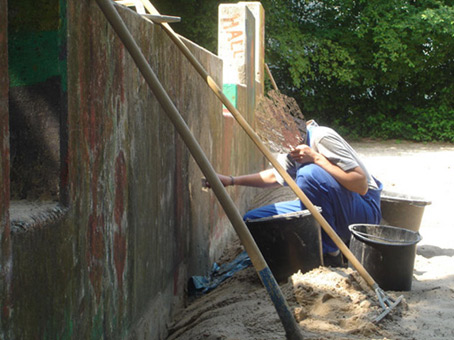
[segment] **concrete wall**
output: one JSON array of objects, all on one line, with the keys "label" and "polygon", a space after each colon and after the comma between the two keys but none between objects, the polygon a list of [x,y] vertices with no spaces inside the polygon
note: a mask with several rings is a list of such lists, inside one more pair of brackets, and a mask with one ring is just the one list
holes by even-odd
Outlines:
[{"label": "concrete wall", "polygon": [[[0,169],[3,180],[0,185],[1,245],[1,269],[2,337],[13,339],[37,338],[66,339],[107,338],[158,339],[164,337],[166,324],[183,303],[187,279],[192,275],[206,273],[234,232],[213,193],[201,190],[201,173],[129,56],[93,0],[68,0],[67,5],[68,41],[67,56],[67,121],[65,117],[65,103],[61,104],[63,115],[60,137],[63,157],[61,166],[60,191],[68,191],[68,198],[60,197],[54,202],[34,201],[9,203],[9,172],[8,75],[5,71],[8,62],[5,53],[0,53],[0,120],[2,132]],[[161,29],[139,18],[137,14],[122,7],[119,11],[166,89],[218,172],[238,174],[259,170],[263,158],[231,117],[223,117],[221,104]],[[217,81],[222,84],[222,60],[188,41],[194,53]],[[228,188],[242,214],[246,210],[249,194],[245,189]],[[0,52],[7,45],[6,24],[0,20]],[[20,210],[15,218],[10,236],[9,211]],[[6,13],[6,0],[0,0],[0,13]],[[244,109],[244,99],[239,98],[240,110]]]},{"label": "concrete wall", "polygon": [[32,200],[59,199],[60,158],[60,143],[61,117],[66,111],[66,68],[65,1],[55,0],[43,0],[31,1],[21,0],[8,2],[8,28],[9,80],[10,84],[9,93],[10,128],[11,198],[15,200],[25,199]]},{"label": "concrete wall", "polygon": [[[8,95],[9,91],[8,64],[7,44],[8,38],[7,28],[8,20],[0,20],[0,121],[0,131],[1,135],[0,142],[0,175],[2,179],[0,182],[0,276],[0,302],[1,306],[0,327],[0,338],[7,338],[8,330],[10,326],[11,304],[11,239],[9,215],[10,184],[9,179],[10,178],[9,171],[10,166],[9,159],[9,122]],[[3,19],[3,13],[7,13],[7,4],[6,0],[0,0],[0,14]]]}]

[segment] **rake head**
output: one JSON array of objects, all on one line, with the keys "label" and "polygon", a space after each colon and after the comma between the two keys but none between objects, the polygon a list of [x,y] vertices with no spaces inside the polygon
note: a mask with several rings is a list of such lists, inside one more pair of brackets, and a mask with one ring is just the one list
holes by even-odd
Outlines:
[{"label": "rake head", "polygon": [[375,290],[377,296],[380,304],[383,309],[383,312],[374,319],[374,323],[378,323],[393,310],[403,299],[403,295],[400,296],[396,299],[395,300],[388,296],[381,288],[376,285]]}]

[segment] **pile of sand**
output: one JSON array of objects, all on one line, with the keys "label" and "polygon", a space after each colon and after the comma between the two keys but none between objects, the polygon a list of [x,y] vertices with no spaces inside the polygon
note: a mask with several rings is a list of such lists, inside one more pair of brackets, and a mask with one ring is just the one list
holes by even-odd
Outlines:
[{"label": "pile of sand", "polygon": [[346,334],[358,335],[364,338],[383,334],[380,328],[373,323],[373,319],[380,314],[380,308],[374,300],[374,292],[368,288],[364,282],[350,269],[330,269],[321,267],[303,275],[299,273],[292,276],[293,288],[297,303],[295,310],[296,319],[305,332],[328,335],[337,338]]}]

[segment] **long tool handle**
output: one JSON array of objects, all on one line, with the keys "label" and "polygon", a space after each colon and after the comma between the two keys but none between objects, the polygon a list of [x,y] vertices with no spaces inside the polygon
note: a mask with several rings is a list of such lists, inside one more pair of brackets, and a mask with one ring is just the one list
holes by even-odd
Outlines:
[{"label": "long tool handle", "polygon": [[265,67],[268,75],[270,79],[270,83],[271,82],[274,89],[274,90],[279,92],[279,90],[273,76],[272,75],[270,70],[268,66],[269,65],[265,63]]},{"label": "long tool handle", "polygon": [[175,127],[190,151],[195,160],[211,185],[212,189],[226,213],[236,231],[264,285],[275,307],[283,325],[289,340],[298,340],[303,339],[301,332],[288,306],[280,288],[271,272],[254,240],[232,200],[225,189],[212,166],[184,120],[173,103],[150,66],[122,19],[114,7],[111,0],[96,0],[99,6],[130,54],[149,86]]},{"label": "long tool handle", "polygon": [[[374,288],[376,284],[374,280],[329,224],[303,192],[262,142],[258,136],[241,114],[233,105],[225,95],[220,88],[183,42],[167,23],[160,26],[162,26],[169,36],[188,59],[215,94],[227,108],[256,145],[270,162],[297,196],[316,219],[324,230],[354,267],[370,286]],[[160,14],[148,0],[141,0],[147,10],[152,14]]]}]

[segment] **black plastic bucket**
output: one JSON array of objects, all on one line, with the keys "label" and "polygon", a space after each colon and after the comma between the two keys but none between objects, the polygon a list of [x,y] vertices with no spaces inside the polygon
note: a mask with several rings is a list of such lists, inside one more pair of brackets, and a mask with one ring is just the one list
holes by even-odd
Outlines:
[{"label": "black plastic bucket", "polygon": [[419,231],[424,211],[426,206],[431,204],[431,201],[425,199],[420,197],[412,196],[393,192],[383,191],[381,195],[381,207],[382,219],[381,224],[386,225],[397,226],[417,232]]},{"label": "black plastic bucket", "polygon": [[351,233],[350,249],[355,256],[382,289],[386,290],[401,291],[410,291],[412,282],[414,263],[416,252],[416,245],[421,239],[420,234],[407,229],[381,225],[363,224],[355,224],[349,226]]},{"label": "black plastic bucket", "polygon": [[320,266],[322,262],[321,230],[319,224],[308,210],[304,210],[299,212],[277,215],[269,217],[251,220],[247,220],[246,224],[252,235],[275,278],[278,282],[286,281],[288,277],[300,270],[304,273]]}]

